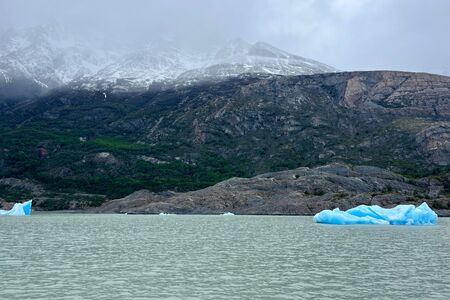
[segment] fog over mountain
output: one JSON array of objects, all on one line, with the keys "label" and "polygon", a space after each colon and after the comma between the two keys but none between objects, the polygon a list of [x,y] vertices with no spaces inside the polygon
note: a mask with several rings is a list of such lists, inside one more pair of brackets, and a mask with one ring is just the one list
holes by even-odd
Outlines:
[{"label": "fog over mountain", "polygon": [[319,73],[334,72],[335,68],[313,60],[294,55],[263,42],[249,43],[241,39],[236,39],[222,43],[193,47],[180,40],[176,40],[157,34],[147,37],[138,43],[113,39],[109,36],[99,36],[95,39],[90,35],[81,36],[57,24],[50,24],[18,29],[11,28],[0,35],[0,95],[5,97],[36,95],[54,88],[67,87],[79,89],[121,91],[146,90],[152,84],[186,85],[202,81],[216,81],[246,73],[259,74],[292,75],[307,75]]},{"label": "fog over mountain", "polygon": [[148,1],[134,0],[125,2],[101,0],[92,1],[42,0],[32,1],[14,0],[0,0],[1,13],[0,32],[12,28],[23,28],[56,23],[84,39],[89,38],[92,46],[116,49],[129,46],[140,48],[156,36],[175,41],[187,48],[202,50],[216,47],[236,38],[240,38],[252,44],[261,41],[288,52],[323,62],[340,70],[374,70],[385,69],[411,71],[421,71],[442,74],[450,74],[449,40],[445,38],[450,21],[447,15],[450,5],[447,0],[436,0],[425,3],[419,0],[377,1],[360,0],[302,1],[275,1],[271,0],[227,1]]}]

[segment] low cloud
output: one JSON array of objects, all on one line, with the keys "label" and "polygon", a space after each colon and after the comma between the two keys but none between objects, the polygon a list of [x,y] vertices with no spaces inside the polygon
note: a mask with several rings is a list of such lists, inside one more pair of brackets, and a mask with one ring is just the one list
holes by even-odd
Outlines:
[{"label": "low cloud", "polygon": [[332,0],[328,1],[250,0],[245,1],[189,0],[149,1],[138,0],[126,1],[99,0],[95,1],[41,0],[28,1],[18,0],[0,0],[1,28],[34,26],[51,22],[57,23],[81,35],[99,35],[109,38],[133,43],[146,40],[156,36],[163,36],[201,47],[239,37],[251,42],[265,41],[292,53],[318,60],[343,70],[391,69],[440,73],[450,73],[450,42],[447,31],[450,26],[450,1],[444,0],[425,1],[417,0]]}]

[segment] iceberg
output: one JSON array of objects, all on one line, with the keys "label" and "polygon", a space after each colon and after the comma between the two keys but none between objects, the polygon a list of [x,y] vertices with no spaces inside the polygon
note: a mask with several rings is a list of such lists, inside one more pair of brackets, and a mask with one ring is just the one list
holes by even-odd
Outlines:
[{"label": "iceberg", "polygon": [[226,212],[221,215],[225,216],[234,216],[235,214],[231,212]]},{"label": "iceberg", "polygon": [[363,224],[410,225],[432,225],[437,223],[437,215],[425,202],[416,208],[414,205],[399,205],[393,208],[388,209],[375,205],[371,206],[363,205],[358,206],[345,211],[342,211],[337,208],[330,210],[324,210],[316,214],[313,219],[315,223],[334,224],[340,225]]},{"label": "iceberg", "polygon": [[0,210],[0,216],[26,216],[31,214],[32,200],[30,200],[23,203],[15,203],[12,209],[8,210]]}]

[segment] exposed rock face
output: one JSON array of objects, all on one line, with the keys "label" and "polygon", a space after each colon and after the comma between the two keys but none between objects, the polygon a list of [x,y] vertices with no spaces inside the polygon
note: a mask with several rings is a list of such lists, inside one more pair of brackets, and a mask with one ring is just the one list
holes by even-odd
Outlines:
[{"label": "exposed rock face", "polygon": [[95,154],[93,158],[92,158],[94,162],[98,163],[111,164],[117,164],[118,162],[117,158],[112,154],[108,152],[102,152]]},{"label": "exposed rock face", "polygon": [[430,160],[439,165],[445,166],[449,164],[450,152],[450,122],[439,122],[423,130],[417,134],[416,139],[419,145],[421,145],[421,150],[424,155],[428,156]]},{"label": "exposed rock face", "polygon": [[153,164],[167,164],[168,162],[160,160],[156,158],[150,156],[140,155],[136,157],[138,158],[137,159],[152,163]]},{"label": "exposed rock face", "polygon": [[[397,174],[376,167],[364,166],[351,167],[347,165],[333,164],[312,169],[308,168],[300,168],[293,170],[263,174],[249,179],[241,178],[233,178],[202,190],[184,193],[152,193],[146,190],[141,190],[121,199],[109,201],[95,211],[100,212],[133,213],[154,213],[167,212],[174,213],[217,214],[229,211],[240,214],[275,214],[298,215],[312,215],[324,209],[331,209],[336,207],[347,209],[361,204],[372,205],[376,204],[387,207],[408,203],[417,205],[425,201],[442,216],[450,214],[450,199],[436,193],[433,184],[423,180],[409,180]],[[431,189],[434,199],[428,196]]]},{"label": "exposed rock face", "polygon": [[[225,82],[169,92],[164,94],[153,94],[147,112],[159,111],[158,119],[152,121],[145,136],[148,141],[157,142],[175,139],[193,141],[197,144],[228,144],[229,148],[220,150],[222,155],[236,155],[254,151],[250,148],[268,148],[267,143],[284,145],[283,149],[277,148],[279,155],[291,155],[302,152],[311,160],[345,159],[350,148],[364,156],[375,148],[386,151],[386,156],[416,161],[423,159],[433,165],[445,166],[450,164],[450,154],[448,150],[450,130],[450,77],[419,73],[395,72],[381,72],[348,72],[289,77],[274,76],[255,78],[242,76],[238,81],[232,80]],[[272,152],[265,160],[271,160],[277,154]],[[348,144],[351,139],[358,144]],[[366,156],[368,162],[375,158]],[[318,154],[314,157],[310,151]]]},{"label": "exposed rock face", "polygon": [[423,115],[426,113],[437,116],[450,116],[449,98],[450,94],[449,84],[450,78],[436,75],[420,73],[394,72],[368,72],[364,73],[342,73],[336,77],[330,76],[328,82],[337,85],[345,84],[345,91],[341,103],[348,107],[356,107],[360,106],[371,107],[378,105],[400,114],[410,114],[419,113]]}]

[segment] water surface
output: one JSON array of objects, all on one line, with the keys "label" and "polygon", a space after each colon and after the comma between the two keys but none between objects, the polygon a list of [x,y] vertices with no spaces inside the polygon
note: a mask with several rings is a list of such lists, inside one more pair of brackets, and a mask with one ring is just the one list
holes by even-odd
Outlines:
[{"label": "water surface", "polygon": [[0,217],[0,299],[267,299],[450,299],[450,219],[440,219],[437,226],[338,226],[314,224],[311,217],[229,216],[156,216],[61,214],[35,214],[29,217]]}]

